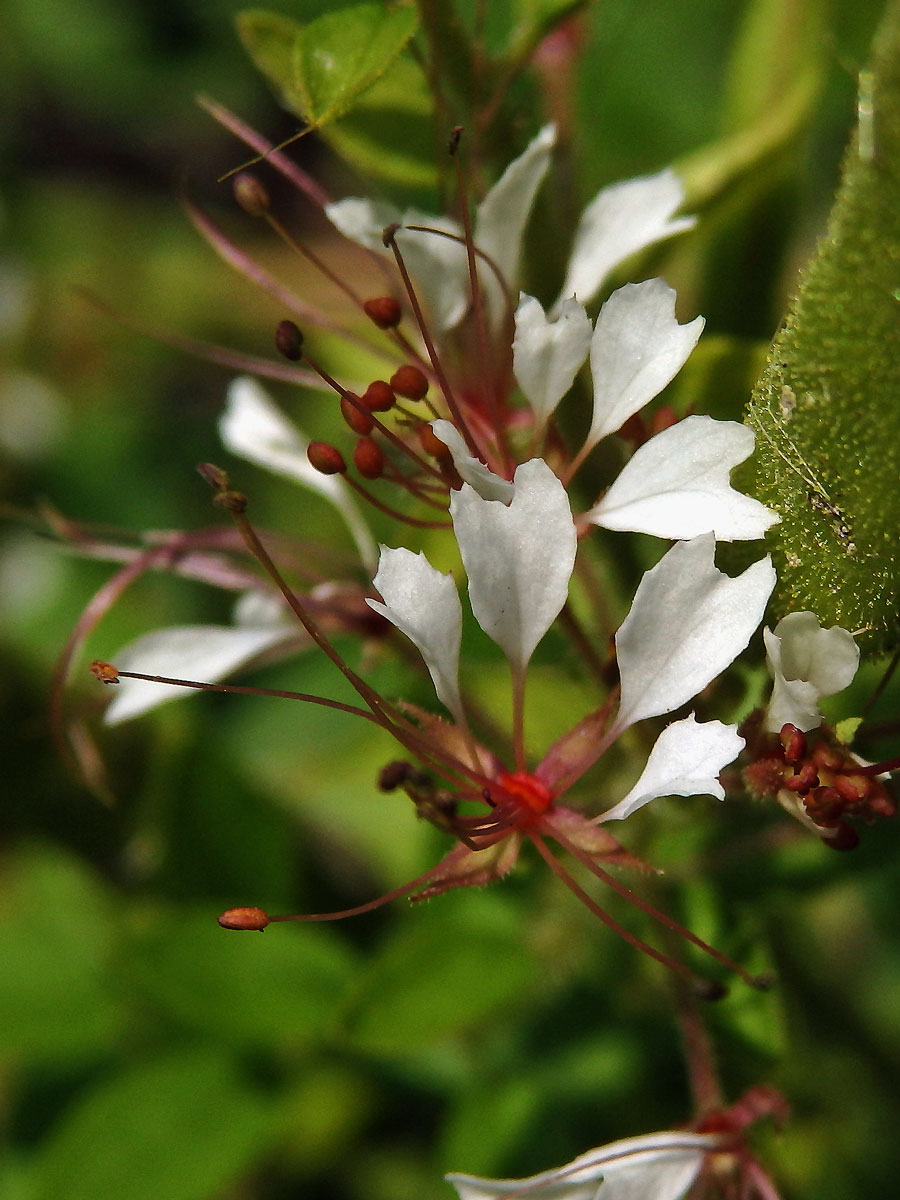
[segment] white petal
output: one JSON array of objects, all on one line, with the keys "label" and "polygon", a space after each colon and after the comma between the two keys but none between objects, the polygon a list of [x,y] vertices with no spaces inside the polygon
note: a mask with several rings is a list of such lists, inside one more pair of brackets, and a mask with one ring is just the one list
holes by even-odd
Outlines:
[{"label": "white petal", "polygon": [[586,305],[596,296],[608,274],[632,254],[655,243],[692,227],[696,220],[692,217],[671,219],[683,201],[683,186],[674,171],[667,169],[657,174],[620,182],[601,191],[582,215],[559,301],[574,296]]},{"label": "white petal", "polygon": [[725,725],[717,721],[698,723],[691,713],[687,718],[669,725],[663,730],[652,749],[645,768],[637,782],[624,799],[602,815],[601,820],[624,819],[656,797],[673,796],[712,795],[721,800],[725,799],[725,793],[717,777],[724,767],[734,760],[746,744],[734,725]]},{"label": "white petal", "polygon": [[[470,304],[470,288],[465,248],[460,242],[437,234],[401,229],[396,232],[396,241],[431,322],[440,330],[452,329],[464,316]],[[388,203],[358,198],[348,198],[326,206],[326,215],[340,232],[352,240],[393,260],[393,252],[383,245],[382,230],[389,225],[421,225],[458,236],[462,233],[459,222],[410,209],[403,211]]]},{"label": "white petal", "polygon": [[752,453],[755,436],[748,427],[732,421],[718,421],[706,416],[690,416],[661,432],[639,447],[599,503],[587,515],[588,520],[607,529],[643,532],[670,539],[689,539],[711,531],[720,542],[760,538],[780,518],[759,502],[730,488],[730,471]]},{"label": "white petal", "polygon": [[329,500],[339,511],[352,535],[364,565],[371,567],[375,561],[375,544],[345,483],[336,475],[325,475],[312,467],[307,458],[308,439],[284,417],[258,382],[248,377],[239,377],[228,387],[225,411],[219,421],[219,431],[223,444],[231,453],[299,483]]},{"label": "white petal", "polygon": [[513,344],[514,373],[541,426],[549,419],[559,402],[572,386],[575,376],[587,357],[591,345],[592,326],[583,306],[574,300],[565,300],[556,319],[548,320],[541,305],[535,298],[522,294],[515,316],[515,334]]},{"label": "white petal", "polygon": [[729,665],[745,646],[761,621],[767,600],[775,584],[775,572],[768,557],[755,563],[736,578],[730,578],[714,566],[714,535],[708,534],[690,541],[677,543],[640,581],[631,610],[615,637],[621,681],[621,705],[613,728],[616,734],[638,720],[668,712],[688,701]]},{"label": "white petal", "polygon": [[450,510],[466,573],[473,612],[482,629],[504,650],[515,672],[522,670],[565,602],[575,559],[576,533],[565,488],[545,462],[536,458],[519,466],[514,476],[515,494],[508,508],[498,501],[485,501],[467,484],[451,495]]},{"label": "white petal", "polygon": [[681,326],[675,316],[675,291],[659,278],[636,284],[628,284],[614,292],[601,308],[594,331],[590,353],[594,390],[594,412],[587,443],[593,445],[603,437],[618,430],[626,420],[657,395],[679,371],[695,346],[705,323],[703,317]]},{"label": "white petal", "polygon": [[[493,260],[514,295],[519,275],[523,233],[538,189],[547,171],[555,139],[555,128],[549,125],[544,127],[521,155],[513,161],[487,194],[476,210],[474,237],[476,246]],[[487,295],[489,310],[495,322],[502,316],[504,296],[490,267],[479,260],[478,274]]]},{"label": "white petal", "polygon": [[[212,683],[218,682],[270,647],[297,637],[297,627],[287,623],[268,627],[190,626],[164,628],[142,636],[119,652],[113,660],[118,669]],[[104,716],[105,723],[117,724],[143,713],[165,702],[190,694],[196,694],[196,690],[138,680],[122,679],[115,689],[115,695]]]},{"label": "white petal", "polygon": [[706,1153],[715,1148],[715,1140],[706,1135],[672,1132],[625,1139],[583,1154],[564,1167],[520,1180],[491,1180],[456,1174],[445,1176],[456,1189],[461,1200],[493,1200],[497,1197],[514,1195],[525,1200],[621,1200],[680,1200],[697,1177]]},{"label": "white petal", "polygon": [[773,633],[766,629],[764,633],[768,664],[774,679],[773,693],[766,713],[765,726],[771,732],[778,733],[784,724],[790,722],[803,732],[818,728],[823,721],[817,705],[819,699],[842,690],[852,681],[859,663],[859,649],[851,633],[838,626],[827,629],[820,628],[817,617],[812,612],[796,612],[788,615],[777,624]]},{"label": "white petal", "polygon": [[454,425],[446,420],[440,419],[431,422],[431,427],[435,434],[449,449],[456,469],[462,480],[470,485],[484,500],[498,500],[506,504],[510,502],[515,492],[513,483],[492,472],[485,464],[470,454],[464,439]]},{"label": "white petal", "polygon": [[401,630],[418,648],[432,677],[438,697],[457,720],[461,719],[461,705],[458,687],[458,673],[462,623],[461,606],[455,582],[450,574],[444,575],[430,564],[422,553],[416,554],[404,548],[394,549],[382,546],[378,570],[373,583],[383,598],[384,604],[367,598],[367,604]]}]

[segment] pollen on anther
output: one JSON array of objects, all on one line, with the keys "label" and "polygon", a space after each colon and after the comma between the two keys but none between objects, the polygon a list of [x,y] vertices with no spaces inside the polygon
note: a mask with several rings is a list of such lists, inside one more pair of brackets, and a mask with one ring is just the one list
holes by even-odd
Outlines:
[{"label": "pollen on anther", "polygon": [[108,685],[113,684],[118,684],[120,680],[116,668],[110,663],[100,660],[94,660],[90,665],[90,670],[93,676],[101,682]]},{"label": "pollen on anther", "polygon": [[254,907],[238,907],[226,911],[218,919],[218,924],[223,928],[233,930],[242,930],[263,931],[269,923],[269,916],[264,910]]}]

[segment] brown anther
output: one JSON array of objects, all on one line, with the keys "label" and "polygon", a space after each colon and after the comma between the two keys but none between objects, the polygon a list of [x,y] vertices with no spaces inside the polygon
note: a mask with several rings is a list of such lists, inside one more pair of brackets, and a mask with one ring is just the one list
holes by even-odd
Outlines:
[{"label": "brown anther", "polygon": [[858,806],[868,792],[869,782],[865,777],[837,774],[833,777],[832,785],[847,805],[852,806]]},{"label": "brown anther", "polygon": [[354,462],[360,475],[369,480],[380,478],[383,472],[385,463],[384,454],[379,445],[372,438],[364,437],[359,439],[354,450]]},{"label": "brown anther", "polygon": [[240,207],[250,215],[256,217],[262,216],[270,207],[270,199],[267,189],[256,176],[248,173],[241,173],[234,178],[233,191],[236,200]]},{"label": "brown anther", "polygon": [[427,378],[419,368],[409,363],[401,367],[391,376],[390,385],[397,394],[414,401],[423,399],[427,393],[429,385]]},{"label": "brown anther", "polygon": [[380,770],[377,781],[379,789],[386,792],[394,791],[408,781],[414,770],[411,764],[402,760],[396,760],[387,764]]},{"label": "brown anther", "polygon": [[213,464],[209,463],[201,463],[196,468],[198,472],[208,485],[217,491],[226,491],[229,486],[229,482],[228,477],[225,471]]},{"label": "brown anther", "polygon": [[848,851],[856,848],[859,842],[859,834],[847,821],[841,821],[834,827],[834,832],[822,838],[823,845],[836,851]]},{"label": "brown anther", "polygon": [[363,406],[360,397],[348,392],[341,397],[340,408],[343,419],[350,429],[358,435],[365,436],[369,434],[374,427],[374,421]]},{"label": "brown anther", "polygon": [[217,493],[213,500],[214,505],[232,513],[242,514],[246,511],[248,504],[248,500],[246,495],[240,492],[230,490]]},{"label": "brown anther", "polygon": [[269,923],[269,917],[264,910],[254,907],[238,907],[226,911],[218,919],[218,924],[223,928],[233,930],[242,930],[263,931]]},{"label": "brown anther", "polygon": [[392,408],[396,400],[395,393],[388,383],[382,380],[376,380],[371,383],[363,394],[361,400],[367,409],[373,412],[387,412]]},{"label": "brown anther", "polygon": [[400,304],[393,296],[383,296],[370,299],[364,302],[363,307],[366,314],[378,328],[385,329],[394,328],[398,326],[402,318],[402,310]]},{"label": "brown anther", "polygon": [[457,152],[463,131],[463,126],[455,126],[451,132],[448,144],[448,153],[452,158]]},{"label": "brown anther", "polygon": [[802,796],[818,786],[820,781],[815,766],[811,763],[804,763],[793,776],[785,781],[785,786],[790,790]]},{"label": "brown anther", "polygon": [[347,469],[343,456],[336,447],[328,443],[320,441],[312,441],[309,446],[307,452],[308,461],[315,469],[324,474],[328,475],[345,473]]},{"label": "brown anther", "polygon": [[438,438],[429,424],[423,424],[418,431],[419,442],[424,452],[435,459],[447,462],[451,461],[452,456],[448,446]]},{"label": "brown anther", "polygon": [[779,740],[784,750],[785,761],[789,764],[795,765],[804,759],[807,754],[807,740],[805,736],[797,727],[790,723],[786,723],[782,728],[779,734]]},{"label": "brown anther", "polygon": [[90,670],[92,675],[101,682],[107,685],[119,683],[119,676],[115,667],[110,663],[100,660],[94,660],[90,665]]},{"label": "brown anther", "polygon": [[303,334],[295,322],[285,319],[280,322],[276,328],[274,340],[276,348],[281,355],[290,361],[299,361],[302,357]]},{"label": "brown anther", "polygon": [[394,241],[396,233],[402,226],[398,223],[393,223],[384,227],[382,231],[382,242],[385,247],[390,247]]}]

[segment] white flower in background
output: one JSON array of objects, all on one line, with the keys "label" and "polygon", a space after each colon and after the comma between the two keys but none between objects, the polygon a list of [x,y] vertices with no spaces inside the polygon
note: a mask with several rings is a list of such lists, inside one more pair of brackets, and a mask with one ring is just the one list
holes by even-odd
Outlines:
[{"label": "white flower in background", "polygon": [[792,724],[803,733],[820,727],[823,719],[818,707],[819,700],[843,690],[853,680],[859,663],[860,651],[851,633],[841,627],[821,628],[817,618],[811,611],[787,614],[776,626],[774,632],[767,628],[763,631],[767,662],[774,681],[772,696],[766,709],[765,728],[772,733],[778,733],[786,722]]},{"label": "white flower in background", "polygon": [[514,1197],[526,1200],[678,1200],[686,1194],[701,1172],[706,1156],[723,1145],[720,1135],[671,1131],[624,1139],[582,1154],[565,1166],[524,1179],[512,1180],[493,1180],[451,1173],[445,1177],[455,1188],[460,1200],[495,1200],[499,1197]]},{"label": "white flower in background", "polygon": [[[693,226],[695,217],[672,218],[683,200],[683,188],[671,168],[656,174],[605,187],[586,208],[577,231],[557,309],[574,296],[584,305],[596,297],[611,272],[633,254]],[[515,294],[525,229],[537,191],[548,169],[556,133],[550,126],[544,128],[494,185],[474,211],[474,243],[498,269],[507,287]],[[436,329],[443,332],[458,325],[472,304],[465,248],[458,242],[430,233],[400,228],[396,240]],[[342,235],[372,250],[383,252],[382,231],[388,225],[419,225],[442,230],[462,239],[463,229],[458,222],[359,198],[348,198],[326,206],[326,214]],[[492,269],[481,262],[478,275],[486,290],[493,319],[502,312]]]}]

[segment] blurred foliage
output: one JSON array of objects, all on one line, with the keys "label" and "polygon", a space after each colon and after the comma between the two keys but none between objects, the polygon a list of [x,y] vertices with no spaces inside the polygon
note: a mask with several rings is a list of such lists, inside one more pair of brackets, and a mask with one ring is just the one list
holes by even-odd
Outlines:
[{"label": "blurred foliage", "polygon": [[[251,466],[227,464],[214,432],[229,374],[116,325],[73,294],[79,285],[135,320],[264,355],[281,312],[211,255],[179,212],[178,186],[197,192],[240,241],[300,290],[315,284],[234,207],[215,179],[241,162],[244,149],[193,106],[195,92],[210,92],[275,141],[297,131],[246,59],[233,25],[242,5],[200,0],[172,4],[8,0],[0,19],[3,242],[0,251],[0,430],[6,522],[0,544],[4,795],[0,868],[0,1117],[6,1142],[0,1189],[11,1200],[287,1200],[424,1200],[446,1196],[445,1169],[522,1174],[565,1161],[592,1144],[684,1121],[690,1108],[665,977],[605,930],[529,856],[503,885],[410,908],[402,902],[357,921],[228,937],[214,923],[221,908],[249,902],[280,911],[319,911],[360,903],[432,864],[445,845],[373,781],[394,750],[380,734],[337,715],[268,700],[214,696],[173,705],[110,734],[97,724],[104,697],[78,675],[65,701],[100,737],[115,798],[105,806],[67,775],[48,735],[47,696],[53,663],[82,607],[110,572],[34,533],[34,504],[45,503],[72,518],[131,529],[197,528],[218,523],[193,465],[208,458],[230,467],[265,525],[299,537],[310,524],[348,551],[346,535],[325,508]],[[826,216],[855,114],[856,82],[883,5],[805,0],[602,0],[577,10],[505,96],[503,115],[521,145],[548,114],[560,123],[564,148],[541,213],[561,253],[533,255],[536,285],[552,290],[566,257],[574,215],[601,184],[682,160],[704,214],[697,230],[647,263],[677,285],[683,314],[706,313],[707,338],[667,400],[736,417]],[[791,1097],[795,1115],[779,1141],[763,1132],[761,1150],[790,1197],[844,1200],[881,1190],[897,1173],[900,959],[893,827],[868,836],[851,856],[833,855],[774,810],[699,798],[666,802],[628,823],[628,846],[664,868],[659,903],[755,970],[773,962],[779,986],[767,995],[740,987],[711,1011],[731,1094],[764,1078]],[[336,194],[376,191],[438,205],[419,99],[395,126],[389,73],[364,98],[337,148],[354,159],[394,157],[374,186],[309,136],[293,152]],[[211,589],[155,574],[135,585],[105,619],[86,651],[103,655],[157,625],[228,619],[229,601]],[[489,7],[489,45],[511,58],[526,52],[562,3],[510,0]],[[574,665],[546,652],[528,720],[537,742],[549,742],[564,716],[552,701]],[[308,658],[255,674],[262,684],[339,694],[329,664]],[[331,420],[315,397],[273,386],[273,392],[313,435]],[[307,203],[273,187],[286,219],[323,243],[327,234]],[[858,715],[879,676],[870,665],[831,715]],[[323,2],[279,5],[283,16],[302,23],[340,6]],[[621,922],[653,940],[640,914],[602,897]],[[484,173],[511,154],[487,135],[481,148]],[[391,692],[402,676],[379,659],[372,678]],[[900,699],[894,684],[874,714],[887,725]],[[499,675],[485,664],[479,695],[499,692]],[[357,270],[359,260],[328,244],[339,270]]]}]

